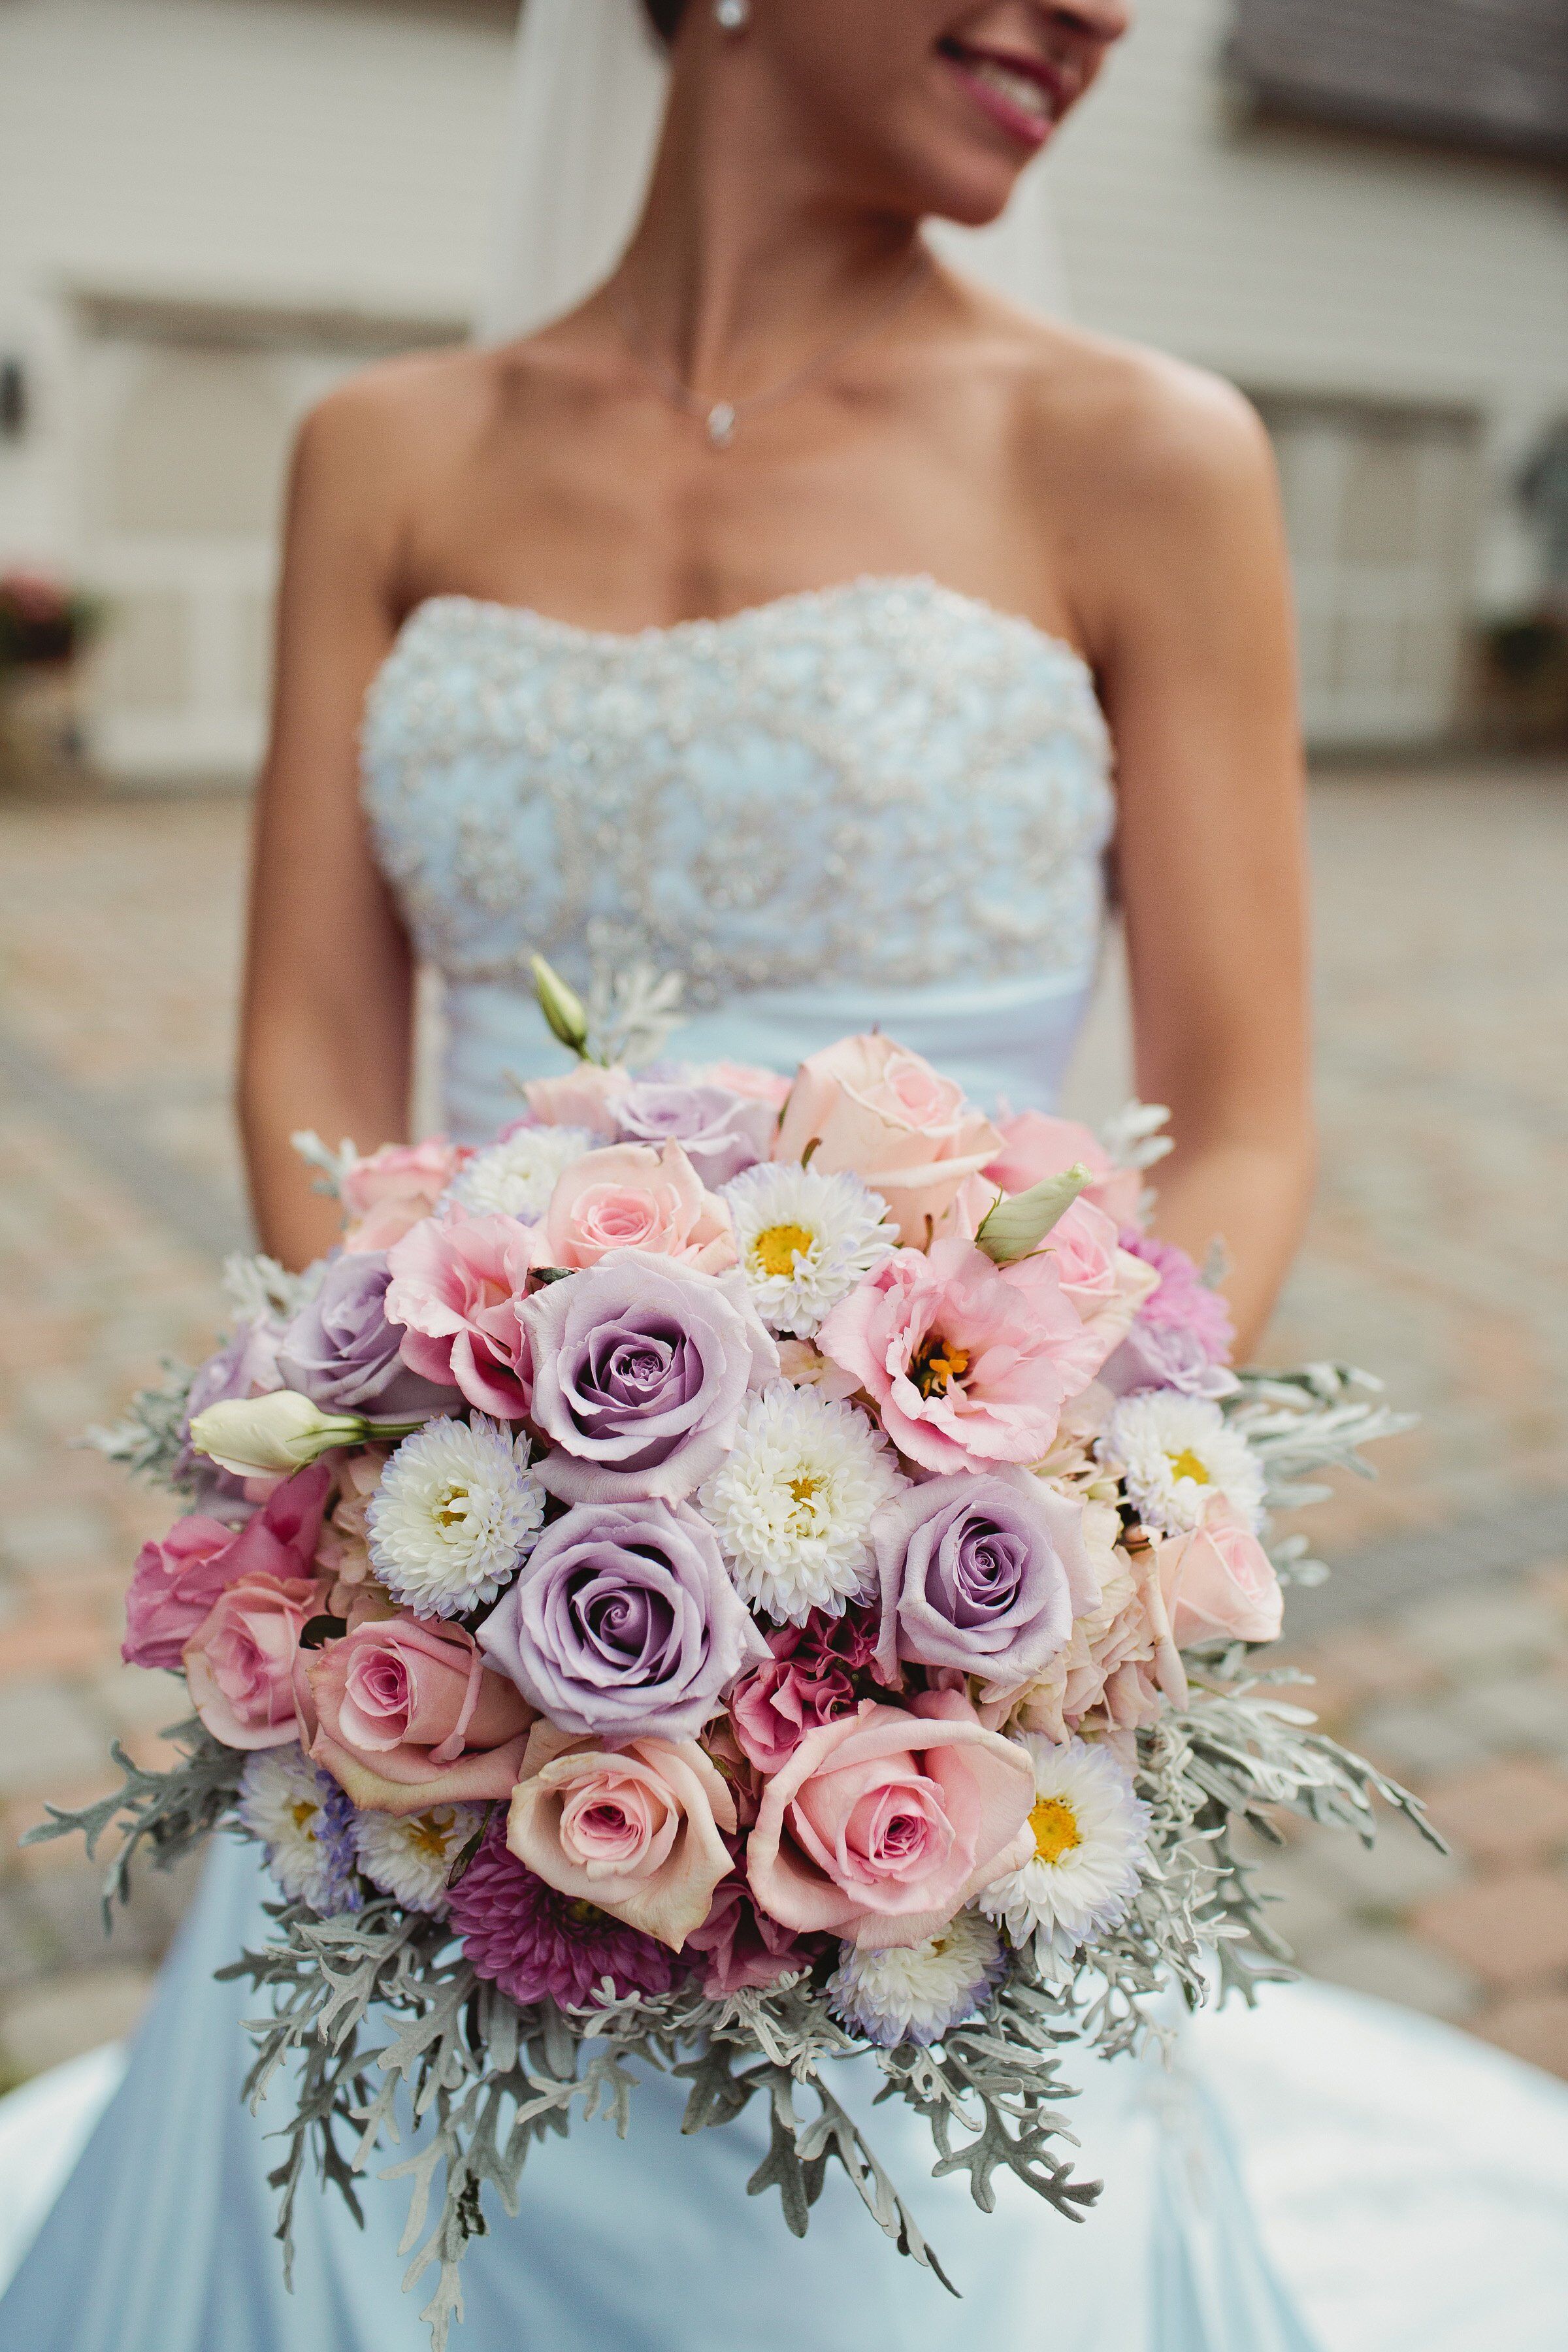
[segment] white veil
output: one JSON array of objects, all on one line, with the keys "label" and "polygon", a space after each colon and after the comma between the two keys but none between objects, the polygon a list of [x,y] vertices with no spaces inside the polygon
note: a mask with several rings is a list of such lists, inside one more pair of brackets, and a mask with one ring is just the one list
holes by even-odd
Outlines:
[{"label": "white veil", "polygon": [[[489,288],[476,328],[482,341],[497,341],[532,329],[574,306],[609,273],[627,242],[641,207],[663,109],[668,70],[637,0],[527,0],[516,47],[516,68]],[[935,224],[931,241],[952,264],[1027,307],[1063,312],[1067,293],[1045,177],[1038,169],[1026,176],[1005,219],[980,232]]]}]

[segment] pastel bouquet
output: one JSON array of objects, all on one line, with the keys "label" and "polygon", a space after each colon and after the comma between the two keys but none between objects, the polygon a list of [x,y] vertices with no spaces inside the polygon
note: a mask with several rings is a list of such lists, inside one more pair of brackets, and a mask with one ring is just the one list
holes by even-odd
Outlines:
[{"label": "pastel bouquet", "polygon": [[[1163,1115],[1132,1108],[1108,1139],[1033,1111],[993,1122],[918,1055],[871,1034],[813,1055],[791,1081],[754,1067],[595,1063],[524,1087],[522,1114],[488,1148],[309,1149],[342,1200],[343,1244],[300,1278],[261,1258],[230,1265],[238,1319],[219,1354],[139,1402],[110,1449],[181,1491],[188,1512],[135,1566],[124,1656],[183,1678],[193,1709],[172,1771],[126,1771],[119,1795],[45,1827],[117,1839],[110,1885],[122,1896],[138,1852],[164,1865],[219,1823],[258,1843],[276,1886],[273,1937],[233,1969],[271,1992],[251,2086],[287,2085],[282,2233],[310,2157],[344,2195],[390,2137],[413,2184],[409,2277],[439,2267],[427,2313],[438,2346],[461,2306],[458,2265],[487,2191],[515,2212],[525,2158],[580,2107],[627,2125],[640,2065],[689,2083],[688,2130],[727,2124],[761,2096],[773,2142],[758,2175],[801,2233],[831,2158],[901,2249],[942,2274],[899,2190],[833,2087],[837,2063],[865,2055],[931,2126],[937,2160],[988,2208],[1000,2169],[1073,2217],[1096,2195],[1058,2153],[1062,2052],[1134,2045],[1173,1984],[1194,2005],[1216,1978],[1247,1994],[1286,1958],[1236,1834],[1282,1806],[1370,1836],[1372,1800],[1413,1801],[1315,1730],[1255,1657],[1281,1630],[1281,1581],[1312,1573],[1298,1538],[1268,1542],[1271,1512],[1306,1498],[1301,1476],[1394,1424],[1349,1370],[1238,1374],[1218,1290],[1145,1223]],[[541,994],[559,1034],[586,1049],[583,1008],[545,971]]]}]

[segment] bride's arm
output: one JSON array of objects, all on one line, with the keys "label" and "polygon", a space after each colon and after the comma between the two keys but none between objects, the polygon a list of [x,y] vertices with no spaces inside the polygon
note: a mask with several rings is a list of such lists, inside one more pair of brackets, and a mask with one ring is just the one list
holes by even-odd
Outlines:
[{"label": "bride's arm", "polygon": [[387,507],[384,438],[374,394],[353,385],[333,395],[307,420],[297,447],[289,491],[272,730],[257,808],[237,1105],[254,1210],[262,1244],[292,1267],[302,1265],[336,1238],[338,1217],[289,1144],[292,1131],[313,1127],[334,1146],[346,1136],[366,1150],[405,1135],[411,1079],[413,972],[409,945],[372,857],[357,794],[357,734],[364,692],[394,635],[386,585],[394,573],[395,528]]},{"label": "bride's arm", "polygon": [[1213,1238],[1222,1237],[1233,1264],[1226,1284],[1243,1357],[1258,1343],[1301,1234],[1313,1176],[1302,771],[1286,558],[1271,454],[1255,414],[1226,388],[1184,371],[1160,369],[1124,423],[1112,521],[1097,551],[1102,597],[1096,650],[1118,756],[1120,825],[1116,856],[1130,961],[1139,1094],[1170,1107],[1176,1150],[1158,1171],[1158,1228],[1202,1260]]}]

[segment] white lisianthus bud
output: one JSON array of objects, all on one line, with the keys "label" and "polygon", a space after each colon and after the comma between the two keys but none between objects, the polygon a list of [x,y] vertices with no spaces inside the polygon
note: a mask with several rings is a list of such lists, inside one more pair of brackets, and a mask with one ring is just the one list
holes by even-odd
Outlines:
[{"label": "white lisianthus bud", "polygon": [[563,1045],[582,1058],[586,1058],[588,1037],[588,1015],[581,1000],[542,956],[535,954],[530,962],[536,994],[542,1012],[552,1033]]},{"label": "white lisianthus bud", "polygon": [[302,1394],[285,1390],[251,1399],[221,1401],[195,1415],[190,1425],[191,1446],[236,1476],[287,1475],[309,1466],[332,1447],[364,1444],[373,1427],[362,1415],[327,1414]]},{"label": "white lisianthus bud", "polygon": [[1019,1194],[999,1200],[979,1226],[975,1243],[999,1265],[1005,1266],[1030,1256],[1093,1179],[1091,1171],[1080,1161],[1061,1173],[1045,1180]]}]

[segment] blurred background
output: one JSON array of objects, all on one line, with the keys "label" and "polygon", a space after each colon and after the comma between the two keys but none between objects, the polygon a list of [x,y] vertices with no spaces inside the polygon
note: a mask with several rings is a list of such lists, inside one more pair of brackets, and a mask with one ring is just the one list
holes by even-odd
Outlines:
[{"label": "blurred background", "polygon": [[[1147,0],[1145,18],[1051,160],[1063,268],[1078,319],[1218,368],[1255,398],[1276,437],[1296,569],[1317,865],[1323,1178],[1311,1234],[1265,1352],[1273,1360],[1344,1354],[1374,1367],[1423,1422],[1309,1522],[1334,1576],[1292,1602],[1292,1646],[1330,1725],[1426,1793],[1454,1849],[1444,1860],[1401,1831],[1350,1856],[1300,1836],[1279,1867],[1282,1924],[1312,1971],[1435,2011],[1568,2075],[1568,1117],[1563,1090],[1568,882],[1568,4],[1547,0]],[[262,740],[279,482],[297,417],[334,379],[385,352],[460,339],[483,289],[516,9],[501,0],[0,0],[0,2083],[16,2080],[128,2026],[189,1887],[156,1885],[106,1947],[80,1848],[16,1849],[47,1794],[77,1802],[103,1786],[109,1738],[152,1759],[176,1694],[118,1664],[121,1599],[136,1548],[170,1513],[74,1443],[173,1355],[206,1352],[223,1255],[247,1238],[228,1097],[249,784]],[[1110,1109],[1125,1088],[1125,1011],[1114,954],[1073,1089],[1080,1110]]]}]

